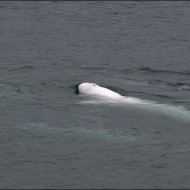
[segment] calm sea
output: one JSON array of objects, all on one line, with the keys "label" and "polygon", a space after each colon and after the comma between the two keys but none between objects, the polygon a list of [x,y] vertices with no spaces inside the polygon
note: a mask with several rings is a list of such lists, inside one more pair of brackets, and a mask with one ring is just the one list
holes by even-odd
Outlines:
[{"label": "calm sea", "polygon": [[[0,188],[75,188],[79,189],[122,188],[190,188],[190,52],[190,3],[186,1],[101,1],[72,1],[1,1],[0,6],[0,114],[1,123],[0,128]],[[145,109],[136,107],[101,104],[83,104],[80,96],[74,93],[76,85],[83,82],[92,82],[130,96],[154,101],[165,106],[158,110]]]}]

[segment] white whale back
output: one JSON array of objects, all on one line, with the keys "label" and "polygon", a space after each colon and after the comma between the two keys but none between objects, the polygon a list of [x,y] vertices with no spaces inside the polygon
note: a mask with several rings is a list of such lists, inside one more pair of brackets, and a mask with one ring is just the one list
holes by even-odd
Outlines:
[{"label": "white whale back", "polygon": [[78,91],[79,89],[80,94],[89,95],[95,95],[102,96],[110,98],[119,98],[123,97],[119,94],[113,91],[106,88],[100,86],[94,83],[83,83],[78,86]]}]

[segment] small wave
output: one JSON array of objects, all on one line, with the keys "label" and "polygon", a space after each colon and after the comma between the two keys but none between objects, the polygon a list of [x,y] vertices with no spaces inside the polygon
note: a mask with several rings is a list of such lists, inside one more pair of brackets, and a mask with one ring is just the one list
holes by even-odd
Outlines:
[{"label": "small wave", "polygon": [[[161,80],[156,79],[144,80],[132,79],[129,79],[125,80],[127,84],[131,85],[132,83],[134,87],[135,86],[139,86],[139,85],[141,86],[146,85],[144,86],[150,85],[159,87],[164,88],[171,87],[175,89],[176,90],[190,90],[190,83],[188,82],[171,81]],[[135,93],[139,93],[141,92],[136,92],[135,90]],[[122,89],[119,91],[123,91]],[[130,92],[129,90],[128,92]],[[142,91],[141,93],[143,93]]]},{"label": "small wave", "polygon": [[171,96],[169,96],[162,94],[156,94],[147,92],[143,92],[135,91],[134,92],[130,91],[131,93],[136,94],[141,94],[147,96],[154,97],[158,97],[163,98],[168,100],[175,99]]},{"label": "small wave", "polygon": [[167,86],[174,87],[178,90],[190,90],[190,85],[189,83],[181,82],[173,82],[167,81],[155,80],[152,80],[148,81],[148,84],[157,85]]},{"label": "small wave", "polygon": [[188,75],[190,75],[190,71],[181,71],[167,70],[160,70],[154,69],[147,67],[143,67],[141,68],[127,69],[123,70],[123,72],[139,72],[154,73],[158,73],[173,74]]},{"label": "small wave", "polygon": [[91,70],[89,71],[96,70],[106,70],[104,69],[108,70],[107,69],[106,67],[82,67],[79,69],[84,70]]},{"label": "small wave", "polygon": [[27,70],[35,68],[34,67],[29,65],[27,66],[23,66],[11,69],[7,70],[9,71],[13,71],[22,70]]}]

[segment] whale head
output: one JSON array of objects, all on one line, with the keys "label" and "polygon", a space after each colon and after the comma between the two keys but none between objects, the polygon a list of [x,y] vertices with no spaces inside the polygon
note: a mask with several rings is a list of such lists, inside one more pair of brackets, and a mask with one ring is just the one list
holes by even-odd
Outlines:
[{"label": "whale head", "polygon": [[113,91],[107,88],[102,87],[94,83],[88,83],[84,82],[86,83],[82,83],[78,85],[78,88],[79,94],[88,95],[92,95],[90,96],[95,95],[97,98],[97,96],[111,98],[118,98],[123,97],[118,93]]},{"label": "whale head", "polygon": [[79,93],[83,94],[87,94],[93,90],[94,88],[98,86],[97,84],[93,83],[82,83],[78,85],[78,89]]}]

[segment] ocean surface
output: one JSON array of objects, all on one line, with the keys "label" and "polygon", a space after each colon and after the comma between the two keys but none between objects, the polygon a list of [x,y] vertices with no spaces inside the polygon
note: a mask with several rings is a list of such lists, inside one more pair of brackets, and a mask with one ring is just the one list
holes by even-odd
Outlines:
[{"label": "ocean surface", "polygon": [[[117,188],[190,188],[190,24],[190,3],[186,1],[140,1],[72,1],[1,1],[0,6],[0,118],[0,188],[63,188],[86,189]],[[152,110],[146,107],[100,103],[96,104],[86,103],[81,96],[75,93],[75,86],[83,82],[92,82],[119,92],[124,95],[153,101],[162,106]]]}]

